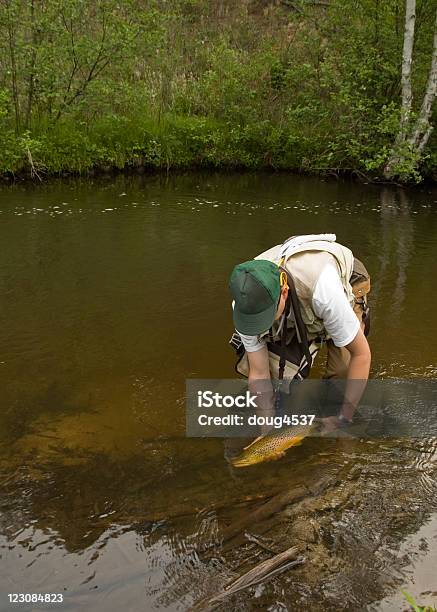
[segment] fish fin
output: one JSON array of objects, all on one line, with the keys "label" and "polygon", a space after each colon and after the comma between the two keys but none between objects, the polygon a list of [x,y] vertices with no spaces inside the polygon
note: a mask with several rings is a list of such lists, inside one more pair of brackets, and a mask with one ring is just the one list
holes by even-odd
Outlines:
[{"label": "fish fin", "polygon": [[248,467],[248,466],[256,464],[263,461],[264,460],[250,460],[246,458],[239,456],[232,459],[231,458],[231,463],[234,467],[238,468],[239,467]]},{"label": "fish fin", "polygon": [[299,438],[296,438],[296,442],[291,446],[297,446],[301,445],[303,441],[305,438],[305,436],[303,436]]},{"label": "fish fin", "polygon": [[270,460],[278,460],[285,456],[286,454],[286,452],[285,451],[281,451],[272,456]]},{"label": "fish fin", "polygon": [[250,448],[253,445],[264,437],[265,436],[259,436],[256,438],[246,446],[245,445],[244,450],[246,450]]}]

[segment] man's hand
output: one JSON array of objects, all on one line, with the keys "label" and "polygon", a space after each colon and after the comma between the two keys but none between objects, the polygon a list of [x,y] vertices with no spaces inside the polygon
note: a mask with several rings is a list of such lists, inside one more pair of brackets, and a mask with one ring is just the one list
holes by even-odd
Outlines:
[{"label": "man's hand", "polygon": [[339,419],[337,416],[328,416],[330,417],[321,418],[322,426],[320,433],[322,437],[327,435],[333,432],[348,426],[348,423]]},{"label": "man's hand", "polygon": [[340,427],[340,422],[336,416],[329,416],[331,417],[326,417],[321,419],[322,425],[322,427],[320,431],[320,436],[324,436],[336,430]]}]

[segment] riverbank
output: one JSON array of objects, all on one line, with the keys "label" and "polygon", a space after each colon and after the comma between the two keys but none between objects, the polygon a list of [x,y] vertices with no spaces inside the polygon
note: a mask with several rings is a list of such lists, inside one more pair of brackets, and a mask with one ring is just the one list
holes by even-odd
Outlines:
[{"label": "riverbank", "polygon": [[[26,180],[44,181],[52,177],[75,175],[89,176],[127,171],[146,172],[195,169],[232,170],[281,170],[295,173],[334,177],[353,176],[364,182],[387,182],[376,170],[369,171],[365,160],[341,156],[334,143],[316,142],[283,126],[275,125],[268,120],[254,124],[237,124],[198,117],[168,116],[158,119],[115,117],[102,117],[89,126],[68,119],[50,128],[18,136],[11,132],[2,134],[3,145],[0,160],[0,178],[5,181]],[[423,180],[436,181],[437,174],[433,165],[423,165],[421,173],[413,183]],[[332,152],[326,155],[326,147]]]},{"label": "riverbank", "polygon": [[268,169],[315,173],[366,171],[354,160],[342,160],[331,156],[328,163],[323,158],[321,147],[289,129],[274,124],[268,120],[254,124],[242,124],[197,117],[169,116],[158,119],[115,117],[102,117],[89,126],[70,120],[66,120],[50,128],[18,136],[12,133],[3,134],[4,144],[0,161],[0,171],[3,176],[29,177],[39,179],[57,175],[84,174],[142,168],[151,170],[199,168],[204,167],[218,169]]}]

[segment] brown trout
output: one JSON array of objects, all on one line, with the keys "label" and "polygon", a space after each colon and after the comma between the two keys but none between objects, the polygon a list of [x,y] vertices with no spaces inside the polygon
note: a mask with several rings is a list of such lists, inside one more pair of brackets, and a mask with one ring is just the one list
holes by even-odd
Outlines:
[{"label": "brown trout", "polygon": [[263,436],[257,438],[244,448],[243,452],[230,460],[234,467],[244,467],[263,462],[268,461],[276,460],[284,456],[286,450],[301,443],[303,439],[315,432],[320,428],[320,422],[315,420],[311,425],[299,425],[286,427]]}]

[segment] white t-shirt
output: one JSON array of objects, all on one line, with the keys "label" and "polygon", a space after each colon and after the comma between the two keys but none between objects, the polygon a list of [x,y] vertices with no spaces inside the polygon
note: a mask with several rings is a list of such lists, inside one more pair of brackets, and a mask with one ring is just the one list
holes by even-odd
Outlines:
[{"label": "white t-shirt", "polygon": [[[352,342],[358,332],[360,325],[358,320],[345,294],[337,268],[332,264],[327,264],[323,269],[316,284],[313,295],[312,304],[313,310],[317,317],[321,319],[327,332],[337,347],[343,347]],[[254,352],[260,350],[266,343],[265,339],[260,339],[259,336],[253,336],[240,334],[244,346],[247,352]]]}]

